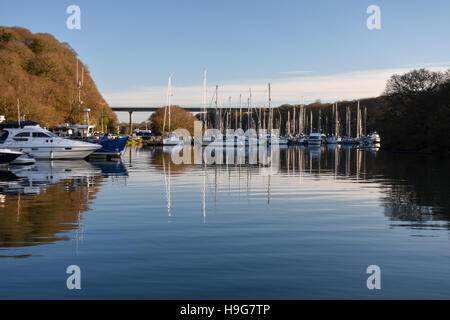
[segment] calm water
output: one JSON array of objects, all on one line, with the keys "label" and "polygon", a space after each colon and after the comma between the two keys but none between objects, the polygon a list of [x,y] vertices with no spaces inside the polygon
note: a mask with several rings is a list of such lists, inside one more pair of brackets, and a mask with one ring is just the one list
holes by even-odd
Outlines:
[{"label": "calm water", "polygon": [[[313,149],[295,147],[280,150],[278,171],[259,165],[203,165],[175,164],[162,149],[128,149],[119,163],[91,163],[83,161],[40,162],[33,168],[14,169],[0,174],[0,298],[68,298],[236,299],[311,299],[450,298],[450,162],[448,158],[388,153],[374,150],[357,150],[345,148]],[[70,265],[79,265],[82,273],[82,290],[69,291],[66,287],[66,268]],[[381,290],[369,291],[366,286],[366,267],[374,264],[381,267]]]}]

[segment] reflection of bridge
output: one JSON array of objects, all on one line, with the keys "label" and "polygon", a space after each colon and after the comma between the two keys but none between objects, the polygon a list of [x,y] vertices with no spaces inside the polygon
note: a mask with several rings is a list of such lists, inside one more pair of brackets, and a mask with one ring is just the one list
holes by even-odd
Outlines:
[{"label": "reflection of bridge", "polygon": [[[115,112],[128,112],[129,114],[129,122],[130,134],[132,133],[133,125],[133,113],[136,112],[154,112],[162,107],[116,107],[112,106],[111,109]],[[202,111],[202,107],[184,107],[182,108],[188,111],[198,113]],[[240,109],[241,108],[231,107],[232,112],[233,111],[239,111]],[[225,111],[230,109],[231,108],[222,107],[224,108],[219,108]],[[206,108],[209,110],[215,110],[215,108]]]}]

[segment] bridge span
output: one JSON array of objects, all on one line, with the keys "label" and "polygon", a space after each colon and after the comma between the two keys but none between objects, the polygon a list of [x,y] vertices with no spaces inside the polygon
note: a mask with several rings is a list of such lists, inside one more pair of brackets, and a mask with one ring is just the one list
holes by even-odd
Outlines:
[{"label": "bridge span", "polygon": [[[140,107],[139,106],[135,107],[119,106],[111,106],[112,111],[117,112],[128,112],[129,114],[129,124],[130,134],[132,134],[133,128],[133,113],[136,112],[154,112],[162,107],[148,107],[144,106]],[[202,112],[202,108],[200,107],[183,107],[183,109],[188,110],[186,111],[198,113]],[[233,111],[238,111],[241,109],[236,107],[231,107],[232,112]],[[230,110],[230,108],[224,107],[220,108],[218,108],[225,111]],[[209,110],[215,110],[215,108],[206,108]],[[246,113],[246,109],[242,109],[245,110]]]}]

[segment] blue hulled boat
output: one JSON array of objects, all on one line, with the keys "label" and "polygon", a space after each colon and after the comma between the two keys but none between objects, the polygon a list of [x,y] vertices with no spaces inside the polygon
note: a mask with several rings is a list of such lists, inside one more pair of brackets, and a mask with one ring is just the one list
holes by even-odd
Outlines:
[{"label": "blue hulled boat", "polygon": [[94,141],[92,142],[100,144],[103,147],[95,152],[94,151],[94,155],[120,156],[126,145],[129,138],[128,136],[120,138],[113,139],[109,139],[105,136],[103,136],[98,142]]}]

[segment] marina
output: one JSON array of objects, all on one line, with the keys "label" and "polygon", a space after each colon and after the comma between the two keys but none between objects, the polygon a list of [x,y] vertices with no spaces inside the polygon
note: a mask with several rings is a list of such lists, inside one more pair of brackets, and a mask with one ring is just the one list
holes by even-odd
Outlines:
[{"label": "marina", "polygon": [[[0,300],[15,311],[16,300],[60,300],[77,300],[76,313],[85,313],[81,305],[92,308],[91,300],[145,300],[98,310],[129,311],[132,303],[152,317],[167,319],[209,318],[214,319],[291,319],[310,312],[330,311],[331,317],[356,315],[354,304],[384,315],[388,313],[377,303],[386,300],[450,300],[450,140],[444,137],[450,126],[450,70],[448,37],[450,1],[383,1],[379,3],[286,0],[281,3],[270,1],[158,1],[114,2],[81,1],[70,3],[15,1],[2,2],[0,33]],[[20,306],[34,317],[37,309],[19,301]],[[398,310],[406,316],[403,303]]]}]

